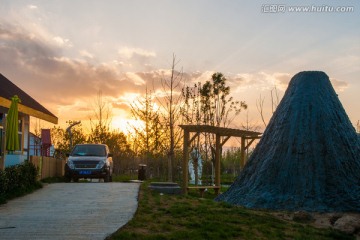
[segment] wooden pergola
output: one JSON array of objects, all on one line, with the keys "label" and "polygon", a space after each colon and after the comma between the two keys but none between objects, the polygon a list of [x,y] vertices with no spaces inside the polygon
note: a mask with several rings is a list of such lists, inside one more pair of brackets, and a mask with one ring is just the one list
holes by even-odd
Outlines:
[{"label": "wooden pergola", "polygon": [[[242,169],[245,164],[245,152],[254,141],[261,138],[262,133],[258,132],[236,129],[220,127],[213,126],[207,125],[178,125],[184,130],[183,149],[183,162],[182,166],[183,170],[183,182],[182,189],[184,194],[188,194],[188,168],[189,148],[192,142],[202,133],[211,133],[216,135],[215,154],[215,190],[220,190],[220,173],[221,149],[224,144],[232,137],[241,137],[241,152],[240,165]],[[190,137],[190,133],[195,133],[191,138]],[[246,140],[251,140],[247,143],[246,145]]]}]

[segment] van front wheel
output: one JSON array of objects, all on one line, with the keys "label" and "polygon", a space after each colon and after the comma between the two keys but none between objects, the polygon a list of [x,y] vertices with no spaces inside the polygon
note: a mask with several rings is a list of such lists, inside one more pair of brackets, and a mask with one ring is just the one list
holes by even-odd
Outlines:
[{"label": "van front wheel", "polygon": [[109,174],[108,172],[104,178],[104,182],[110,182],[111,180],[110,172]]}]

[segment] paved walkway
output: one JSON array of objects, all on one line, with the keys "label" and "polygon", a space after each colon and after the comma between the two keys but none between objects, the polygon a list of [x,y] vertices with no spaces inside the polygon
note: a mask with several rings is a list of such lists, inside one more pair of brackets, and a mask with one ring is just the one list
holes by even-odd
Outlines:
[{"label": "paved walkway", "polygon": [[0,239],[5,240],[24,239],[28,240],[33,239],[49,239],[53,240],[62,239],[89,239],[94,240],[99,239],[103,240],[109,235],[128,222],[133,216],[137,208],[137,199],[139,187],[138,183],[92,183],[64,183],[50,184],[32,194],[10,201],[4,205],[0,205]]}]

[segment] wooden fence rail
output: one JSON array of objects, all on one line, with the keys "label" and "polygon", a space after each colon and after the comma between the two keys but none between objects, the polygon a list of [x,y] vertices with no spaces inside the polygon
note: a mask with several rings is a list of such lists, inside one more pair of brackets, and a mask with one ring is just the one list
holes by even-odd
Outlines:
[{"label": "wooden fence rail", "polygon": [[39,180],[51,177],[62,177],[64,174],[64,168],[66,160],[64,159],[58,159],[50,157],[32,156],[30,156],[30,162],[34,164],[37,168],[39,171],[39,177],[37,178],[41,179]]}]

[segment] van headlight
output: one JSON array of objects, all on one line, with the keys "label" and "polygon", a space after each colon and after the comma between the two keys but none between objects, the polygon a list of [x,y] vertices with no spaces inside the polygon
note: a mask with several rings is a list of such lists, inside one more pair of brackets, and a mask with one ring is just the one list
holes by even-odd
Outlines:
[{"label": "van headlight", "polygon": [[67,162],[67,166],[68,165],[70,169],[75,169],[75,166],[72,160],[68,160]]},{"label": "van headlight", "polygon": [[96,167],[98,169],[104,168],[102,167],[105,165],[105,161],[99,161],[99,162]]}]

